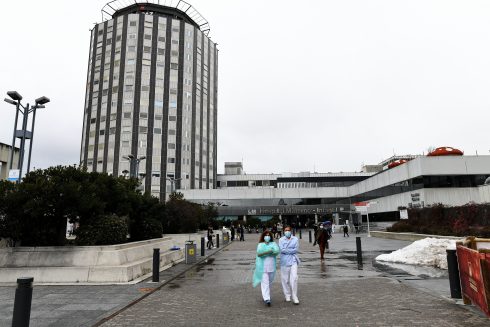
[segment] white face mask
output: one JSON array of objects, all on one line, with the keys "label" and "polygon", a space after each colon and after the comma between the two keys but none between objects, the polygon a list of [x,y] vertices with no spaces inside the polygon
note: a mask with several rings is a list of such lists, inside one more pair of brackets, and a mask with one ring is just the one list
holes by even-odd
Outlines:
[{"label": "white face mask", "polygon": [[323,229],[324,227],[325,226],[320,226],[320,229]]}]

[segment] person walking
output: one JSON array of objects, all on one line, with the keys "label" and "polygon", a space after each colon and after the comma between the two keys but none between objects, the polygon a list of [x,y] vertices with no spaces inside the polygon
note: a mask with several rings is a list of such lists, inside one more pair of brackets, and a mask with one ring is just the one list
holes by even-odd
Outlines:
[{"label": "person walking", "polygon": [[297,254],[299,247],[298,237],[292,236],[291,227],[287,226],[284,230],[284,236],[280,238],[279,243],[280,253],[281,281],[283,292],[285,296],[285,300],[288,302],[292,300],[294,304],[299,305],[299,300],[297,295],[298,275],[298,266],[300,262],[299,258]]},{"label": "person walking", "polygon": [[259,284],[261,284],[261,291],[264,302],[267,306],[271,306],[271,294],[270,290],[275,276],[276,268],[276,257],[280,251],[278,245],[274,242],[272,233],[270,231],[266,231],[261,234],[257,248],[255,268],[253,275],[253,287],[255,287]]},{"label": "person walking", "polygon": [[214,248],[213,235],[213,230],[212,226],[210,226],[208,227],[207,236],[207,240],[208,238],[207,244],[207,248],[209,249]]},{"label": "person walking", "polygon": [[238,240],[242,241],[246,241],[244,239],[244,236],[245,230],[243,225],[239,225],[239,231],[240,239]]},{"label": "person walking", "polygon": [[343,228],[344,238],[347,234],[347,237],[349,237],[349,229],[347,224],[345,224]]},{"label": "person walking", "polygon": [[318,229],[315,234],[315,242],[319,245],[320,251],[320,258],[323,262],[324,258],[324,255],[325,247],[327,247],[330,236],[328,232],[324,227],[323,223],[321,223]]},{"label": "person walking", "polygon": [[235,237],[235,226],[234,228],[233,223],[230,228],[231,234],[231,241],[234,241]]}]

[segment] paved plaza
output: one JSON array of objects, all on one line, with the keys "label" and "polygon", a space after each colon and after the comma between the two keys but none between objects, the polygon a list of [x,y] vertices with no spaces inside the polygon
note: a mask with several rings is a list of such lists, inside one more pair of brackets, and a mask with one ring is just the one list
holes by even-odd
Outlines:
[{"label": "paved plaza", "polygon": [[[302,263],[299,272],[299,306],[284,301],[278,274],[272,289],[272,307],[266,307],[261,300],[260,287],[252,288],[251,280],[258,234],[246,234],[246,242],[234,242],[191,269],[182,263],[161,274],[162,278],[169,282],[162,284],[153,284],[146,282],[128,286],[59,287],[58,293],[51,286],[36,287],[34,291],[32,326],[280,326],[490,326],[490,321],[472,307],[464,307],[449,298],[448,278],[444,273],[437,277],[428,277],[431,273],[425,271],[409,274],[395,267],[372,266],[371,261],[376,255],[406,246],[408,242],[362,237],[365,263],[362,270],[357,269],[354,234],[349,239],[335,233],[324,264],[319,261],[318,247],[313,247],[308,241],[308,234],[304,233],[300,245]],[[4,288],[0,288],[0,313],[6,314],[5,300],[10,301]],[[150,292],[159,286],[163,286],[139,301],[144,292]],[[1,319],[1,326],[9,326],[9,319]]]}]

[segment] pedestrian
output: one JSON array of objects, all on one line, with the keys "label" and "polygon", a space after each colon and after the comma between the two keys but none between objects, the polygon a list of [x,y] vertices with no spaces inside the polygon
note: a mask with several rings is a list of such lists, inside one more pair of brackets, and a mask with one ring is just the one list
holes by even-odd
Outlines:
[{"label": "pedestrian", "polygon": [[244,236],[245,230],[243,225],[240,225],[239,229],[240,228],[239,234],[240,236],[240,241],[245,241],[244,238]]},{"label": "pedestrian", "polygon": [[359,234],[359,224],[356,220],[356,222],[354,222],[355,233],[358,234]]},{"label": "pedestrian", "polygon": [[207,248],[209,249],[214,248],[213,235],[213,230],[212,226],[209,226],[208,228],[207,237],[208,239],[207,244]]},{"label": "pedestrian", "polygon": [[317,244],[316,237],[318,229],[318,225],[316,224],[313,225],[314,233],[314,239],[315,237],[313,244],[314,247]]},{"label": "pedestrian", "polygon": [[230,228],[231,234],[231,241],[234,241],[235,235],[235,228],[233,224],[232,224]]},{"label": "pedestrian", "polygon": [[271,294],[270,290],[275,276],[276,266],[276,257],[280,251],[278,245],[274,242],[272,233],[270,231],[266,231],[261,234],[257,248],[257,251],[255,269],[253,275],[253,287],[256,287],[260,282],[261,286],[261,291],[264,302],[267,306],[271,306]]},{"label": "pedestrian", "polygon": [[278,236],[279,238],[282,237],[283,227],[281,223],[278,223],[277,226]]},{"label": "pedestrian", "polygon": [[284,236],[279,239],[279,246],[281,253],[280,257],[281,275],[281,282],[286,302],[290,302],[291,298],[294,304],[299,304],[299,300],[297,295],[298,275],[298,264],[301,263],[297,254],[299,247],[298,237],[292,236],[291,227],[287,226],[284,230]]},{"label": "pedestrian", "polygon": [[315,234],[315,242],[319,245],[320,251],[320,255],[322,262],[324,259],[324,255],[325,247],[328,247],[328,241],[330,237],[328,232],[324,227],[323,223],[320,223],[319,227]]},{"label": "pedestrian", "polygon": [[349,237],[349,233],[348,233],[349,231],[348,226],[346,223],[343,228],[344,238],[347,234],[347,237]]}]

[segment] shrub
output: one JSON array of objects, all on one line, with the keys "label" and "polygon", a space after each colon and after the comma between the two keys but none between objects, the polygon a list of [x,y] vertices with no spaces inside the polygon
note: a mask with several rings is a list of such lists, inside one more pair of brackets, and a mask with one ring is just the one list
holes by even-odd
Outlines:
[{"label": "shrub", "polygon": [[394,232],[412,232],[426,234],[461,236],[471,236],[490,237],[490,204],[480,204],[470,203],[463,206],[449,207],[439,204],[428,207],[416,209],[411,209],[408,211],[409,219],[399,221],[387,230]]},{"label": "shrub", "polygon": [[162,226],[161,222],[155,219],[145,219],[140,221],[136,222],[131,225],[131,240],[136,241],[157,238],[161,238],[163,233]]},{"label": "shrub", "polygon": [[128,230],[127,217],[120,217],[113,215],[109,216],[100,216],[93,225],[84,226],[76,230],[75,235],[77,236],[76,241],[77,245],[107,245],[125,243],[127,239]]}]

